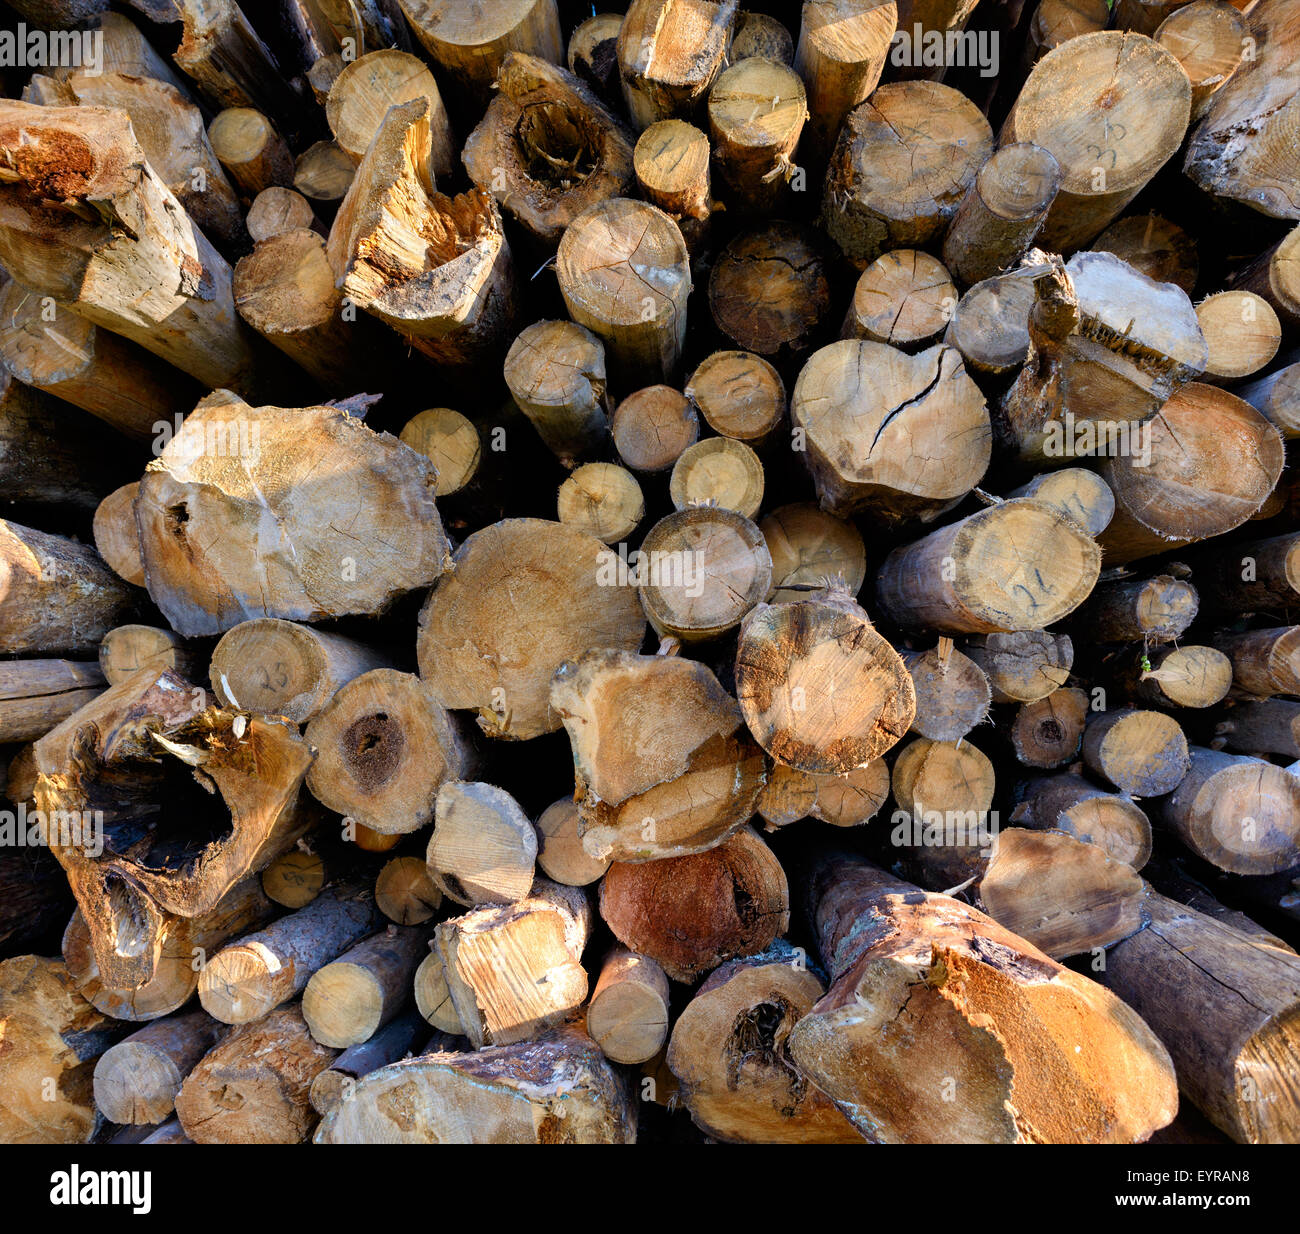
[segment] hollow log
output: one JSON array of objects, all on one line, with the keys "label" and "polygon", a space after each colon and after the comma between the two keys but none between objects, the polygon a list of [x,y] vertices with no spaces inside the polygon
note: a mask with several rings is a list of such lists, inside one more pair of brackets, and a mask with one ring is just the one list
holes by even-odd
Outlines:
[{"label": "hollow log", "polygon": [[1008,735],[1017,760],[1027,766],[1042,769],[1056,768],[1075,761],[1080,749],[1088,707],[1088,696],[1083,690],[1061,687],[1039,700],[1020,704]]}]

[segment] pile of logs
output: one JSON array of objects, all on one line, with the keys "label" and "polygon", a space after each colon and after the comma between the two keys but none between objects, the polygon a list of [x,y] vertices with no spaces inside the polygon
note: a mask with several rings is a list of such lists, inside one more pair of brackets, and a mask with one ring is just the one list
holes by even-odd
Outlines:
[{"label": "pile of logs", "polygon": [[36,39],[85,28],[98,58],[4,68],[0,121],[0,729],[0,1142],[1205,1142],[1300,1142],[1300,623],[1300,486],[1286,454],[1300,427],[1300,0],[806,0],[630,0],[605,13],[569,0],[9,0]]}]

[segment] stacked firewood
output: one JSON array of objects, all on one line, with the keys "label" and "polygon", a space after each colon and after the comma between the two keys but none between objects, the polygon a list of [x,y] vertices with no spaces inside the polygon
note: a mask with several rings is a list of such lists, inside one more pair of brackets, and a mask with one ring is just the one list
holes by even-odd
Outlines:
[{"label": "stacked firewood", "polygon": [[983,1142],[1300,1141],[1300,674],[1300,505],[1285,445],[1300,434],[1300,0],[806,0],[634,0],[606,14],[567,0],[10,0],[33,33],[86,28],[99,60],[6,71],[0,110],[0,493],[0,737],[7,767],[0,864],[0,1142]]}]

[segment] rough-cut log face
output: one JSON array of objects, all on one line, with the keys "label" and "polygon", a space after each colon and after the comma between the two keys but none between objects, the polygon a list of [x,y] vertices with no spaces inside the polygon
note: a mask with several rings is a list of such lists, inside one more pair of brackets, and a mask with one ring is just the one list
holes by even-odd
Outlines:
[{"label": "rough-cut log face", "polygon": [[534,56],[513,52],[504,59],[496,83],[496,92],[479,126],[468,136],[462,157],[470,177],[479,187],[494,194],[501,206],[541,240],[556,243],[572,219],[594,203],[626,194],[633,182],[633,149],[630,135],[587,86],[571,74]]},{"label": "rough-cut log face", "polygon": [[824,512],[815,503],[807,502],[780,507],[764,518],[760,526],[773,563],[773,590],[768,598],[771,603],[801,599],[805,593],[791,589],[798,585],[821,585],[838,578],[853,596],[860,591],[866,575],[866,551],[862,536],[851,523]]},{"label": "rough-cut log face", "polygon": [[551,692],[551,709],[563,719],[573,748],[580,816],[579,829],[584,849],[593,856],[620,861],[639,861],[682,856],[714,848],[752,816],[764,779],[764,759],[744,729],[741,710],[705,665],[679,658],[596,651],[558,670]]},{"label": "rough-cut log face", "polygon": [[613,863],[601,884],[600,913],[615,935],[628,948],[657,960],[672,980],[690,983],[725,960],[760,952],[789,927],[789,889],[781,864],[750,828],[736,832],[722,845],[702,854],[637,864]]},{"label": "rough-cut log face", "polygon": [[[287,726],[214,708],[208,695],[170,673],[142,672],[107,691],[37,743],[37,803],[46,815],[103,811],[102,849],[93,834],[50,835],[50,847],[65,868],[89,926],[102,979],[113,986],[142,985],[157,967],[166,916],[196,917],[209,912],[242,877],[263,867],[308,829],[310,817],[294,807],[311,758],[306,744]],[[168,824],[183,819],[186,828],[178,835]]]},{"label": "rough-cut log face", "polygon": [[338,408],[255,408],[214,397],[195,410],[143,477],[136,507],[147,583],[151,595],[177,631],[187,636],[219,633],[255,616],[310,620],[381,611],[401,594],[430,585],[446,567],[449,549],[433,497],[434,473],[428,459],[386,434],[377,434]]},{"label": "rough-cut log face", "polygon": [[903,736],[915,718],[915,688],[899,656],[842,588],[838,587],[804,601],[756,607],[742,622],[736,657],[737,693],[745,719],[758,741],[776,761],[813,773],[844,774],[879,757]]},{"label": "rough-cut log face", "polygon": [[874,500],[901,515],[932,515],[979,484],[991,458],[992,432],[984,397],[965,371],[960,355],[951,347],[935,346],[914,357],[886,344],[846,339],[814,353],[796,383],[791,405],[793,422],[806,433],[807,456],[823,507],[841,516],[871,506]]},{"label": "rough-cut log face", "polygon": [[393,1064],[363,1077],[350,1097],[324,1118],[315,1138],[317,1143],[494,1144],[622,1144],[635,1142],[636,1111],[618,1072],[606,1062],[598,1047],[579,1031],[565,1030],[537,1041],[467,1053],[436,1053]]},{"label": "rough-cut log face", "polygon": [[1092,245],[1093,250],[1111,252],[1139,271],[1155,281],[1172,283],[1191,295],[1195,287],[1199,272],[1199,259],[1196,241],[1184,230],[1155,213],[1125,216],[1108,228]]},{"label": "rough-cut log face", "polygon": [[825,993],[817,975],[796,965],[793,950],[780,942],[762,955],[725,964],[711,975],[675,1021],[666,1061],[682,1087],[680,1097],[698,1126],[715,1139],[731,1143],[862,1143],[863,1137],[829,1100],[796,1068],[788,1052],[790,1029]]},{"label": "rough-cut log face", "polygon": [[444,707],[476,711],[483,730],[492,736],[525,739],[558,729],[562,721],[549,707],[550,681],[561,664],[594,646],[637,651],[646,630],[635,586],[619,585],[616,557],[595,537],[562,524],[523,518],[497,524],[471,535],[456,552],[451,573],[433,590],[421,614],[418,648],[421,674]]}]

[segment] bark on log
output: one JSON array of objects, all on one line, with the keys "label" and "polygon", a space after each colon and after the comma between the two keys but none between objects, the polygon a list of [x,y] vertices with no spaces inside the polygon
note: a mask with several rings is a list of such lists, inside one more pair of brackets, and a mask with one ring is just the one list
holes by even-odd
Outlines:
[{"label": "bark on log", "polygon": [[611,1062],[627,1064],[642,1064],[658,1054],[669,1034],[669,991],[668,980],[661,967],[653,960],[616,946],[605,956],[588,1005],[586,1016],[587,1031]]},{"label": "bark on log", "polygon": [[1283,626],[1252,630],[1237,634],[1224,634],[1214,637],[1212,644],[1232,661],[1233,687],[1248,695],[1265,699],[1276,694],[1300,694],[1300,626]]},{"label": "bark on log", "polygon": [[[453,573],[431,592],[421,614],[417,647],[422,675],[443,707],[476,711],[480,727],[491,736],[526,739],[559,729],[562,719],[549,706],[551,679],[560,665],[594,646],[635,651],[645,633],[645,619],[632,586],[601,585],[600,577],[613,571],[619,559],[595,538],[562,524],[533,519],[510,519],[469,536],[455,553]],[[475,630],[474,644],[464,642],[466,629]]]},{"label": "bark on log", "polygon": [[[813,873],[810,896],[823,956],[834,980],[828,992],[790,1033],[792,1059],[866,1135],[879,1142],[1141,1142],[1172,1119],[1178,1105],[1173,1070],[1166,1050],[1136,1014],[1091,981],[1064,968],[975,910],[945,897],[920,892],[857,859],[820,863]],[[882,1032],[906,1004],[918,1029],[905,1035]],[[956,1079],[957,1102],[945,1101],[944,1076]],[[853,928],[865,917],[875,928],[855,933]]]},{"label": "bark on log", "polygon": [[1235,751],[1254,754],[1281,754],[1293,760],[1300,759],[1300,703],[1280,698],[1241,703],[1227,711],[1215,730],[1216,736],[1224,738],[1228,747]]},{"label": "bark on log", "polygon": [[1092,771],[1123,793],[1139,799],[1169,793],[1177,787],[1189,770],[1188,742],[1179,723],[1169,715],[1149,710],[1114,710],[1092,714],[1088,719],[1082,747],[1083,760]]},{"label": "bark on log", "polygon": [[636,1139],[636,1107],[620,1074],[605,1061],[597,1046],[579,1030],[568,1029],[532,1042],[465,1054],[435,1053],[382,1068],[361,1080],[351,1098],[325,1117],[315,1139],[318,1143],[497,1144],[631,1144]]},{"label": "bark on log", "polygon": [[992,433],[984,398],[953,349],[939,344],[913,356],[885,344],[843,339],[814,353],[800,373],[791,400],[791,417],[807,464],[815,482],[822,508],[842,517],[867,507],[891,523],[913,518],[930,521],[968,493],[982,478],[992,454]]},{"label": "bark on log", "polygon": [[607,417],[608,402],[605,347],[595,333],[571,321],[545,320],[532,323],[514,340],[505,358],[504,377],[517,406],[527,416],[546,445],[567,465],[601,446],[609,433]]},{"label": "bark on log", "polygon": [[1255,293],[1269,303],[1291,334],[1300,326],[1300,227],[1296,227],[1231,279],[1231,286]]},{"label": "bark on log", "polygon": [[408,1000],[414,972],[422,956],[427,954],[427,931],[389,926],[384,932],[361,941],[319,969],[310,978],[303,993],[302,1012],[313,1038],[320,1044],[344,1050],[367,1041],[398,1015]]},{"label": "bark on log", "polygon": [[55,659],[0,661],[0,743],[18,743],[36,740],[102,693],[105,683],[103,673],[96,662],[85,663]]},{"label": "bark on log", "polygon": [[[383,610],[401,594],[430,585],[447,567],[449,548],[432,495],[433,469],[427,460],[386,434],[377,434],[337,407],[253,408],[237,400],[215,396],[197,407],[146,473],[136,503],[148,592],[176,631],[186,636],[218,634],[257,616],[307,621]],[[274,530],[261,526],[268,517]]]},{"label": "bark on log", "polygon": [[719,845],[751,817],[764,780],[764,759],[744,729],[742,711],[704,664],[674,657],[595,651],[559,668],[551,692],[551,709],[563,719],[571,743],[577,781],[578,835],[588,856],[605,861],[641,862],[700,853]]},{"label": "bark on log", "polygon": [[600,914],[619,941],[630,949],[656,960],[671,979],[689,984],[727,960],[762,952],[789,927],[789,890],[783,868],[761,839],[749,828],[741,828],[718,847],[701,854],[636,864],[613,863],[601,884]]},{"label": "bark on log", "polygon": [[406,834],[420,829],[433,819],[435,800],[443,784],[463,777],[471,770],[471,750],[456,720],[438,703],[435,689],[418,677],[389,668],[374,668],[354,676],[333,693],[307,725],[304,738],[319,752],[307,775],[307,787],[324,806],[380,834]]},{"label": "bark on log", "polygon": [[273,186],[287,187],[293,184],[296,169],[293,155],[284,139],[264,114],[251,108],[236,107],[222,110],[209,126],[209,138],[217,158],[247,201],[251,201],[264,190]]},{"label": "bark on log", "polygon": [[203,1010],[193,1010],[186,1013],[154,1021],[108,1049],[96,1062],[93,1078],[95,1104],[109,1122],[126,1125],[162,1124],[174,1113],[176,1097],[185,1078],[218,1041],[222,1027]]},{"label": "bark on log", "polygon": [[1176,641],[1194,621],[1199,609],[1199,590],[1187,582],[1168,575],[1111,582],[1099,585],[1079,611],[1076,620],[1080,633],[1097,642],[1126,642],[1142,640],[1145,645]]},{"label": "bark on log", "polygon": [[1300,997],[1300,961],[1196,911],[1153,893],[1149,901],[1152,924],[1117,947],[1108,956],[1103,981],[1147,1022],[1171,1053],[1182,1092],[1218,1127],[1241,1143],[1293,1143],[1300,1125],[1294,1074],[1283,1061],[1296,1053],[1296,1010]]},{"label": "bark on log", "polygon": [[1041,830],[1060,830],[1083,841],[1099,845],[1112,857],[1140,871],[1151,855],[1152,836],[1149,818],[1131,798],[1107,792],[1074,775],[1057,775],[1031,781],[1023,803],[1012,813],[1012,822]]},{"label": "bark on log", "polygon": [[1291,440],[1300,437],[1300,362],[1292,362],[1255,381],[1238,388],[1235,393],[1269,419],[1286,440]]},{"label": "bark on log", "polygon": [[455,1049],[454,1038],[435,1033],[433,1039],[426,1044],[429,1029],[417,1011],[408,1011],[381,1028],[370,1039],[342,1051],[329,1068],[315,1075],[309,1091],[309,1099],[314,1110],[323,1117],[353,1096],[358,1081],[379,1068],[412,1055]]}]

